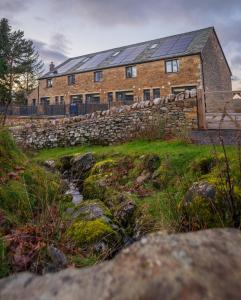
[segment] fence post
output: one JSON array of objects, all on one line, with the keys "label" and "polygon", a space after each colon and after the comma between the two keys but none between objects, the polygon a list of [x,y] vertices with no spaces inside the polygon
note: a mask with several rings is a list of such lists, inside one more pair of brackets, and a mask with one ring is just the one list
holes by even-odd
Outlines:
[{"label": "fence post", "polygon": [[205,106],[205,102],[204,93],[203,89],[198,89],[197,92],[197,109],[198,127],[200,129],[207,129],[206,119]]}]

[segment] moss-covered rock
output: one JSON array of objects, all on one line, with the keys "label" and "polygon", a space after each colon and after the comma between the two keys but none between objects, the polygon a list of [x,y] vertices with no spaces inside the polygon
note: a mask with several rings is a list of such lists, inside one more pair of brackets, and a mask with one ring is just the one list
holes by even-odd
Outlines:
[{"label": "moss-covered rock", "polygon": [[183,200],[179,206],[180,212],[183,217],[183,228],[186,230],[196,230],[217,227],[240,227],[241,213],[240,209],[241,205],[241,190],[239,186],[235,186],[231,191],[228,191],[220,179],[216,178],[209,181],[203,181],[194,183],[185,195]]},{"label": "moss-covered rock", "polygon": [[71,169],[72,165],[73,156],[64,156],[60,158],[56,164],[57,168],[63,173],[63,172],[68,171]]},{"label": "moss-covered rock", "polygon": [[112,215],[109,209],[105,206],[103,202],[95,199],[96,200],[90,200],[84,201],[79,205],[75,207],[74,208],[72,214],[71,212],[71,217],[74,219],[84,220],[87,221],[94,220],[98,218],[103,218],[105,221],[109,219],[112,219]]},{"label": "moss-covered rock", "polygon": [[86,221],[84,220],[78,220],[72,223],[70,227],[67,232],[67,236],[72,239],[75,243],[76,244],[80,246],[89,245],[100,241],[104,239],[105,241],[111,240],[112,237],[115,236],[115,233],[111,226],[104,221],[104,220],[100,218],[98,219]]},{"label": "moss-covered rock", "polygon": [[91,175],[95,175],[102,174],[107,172],[111,172],[113,169],[117,164],[115,160],[111,159],[106,159],[101,161],[100,161],[95,164],[91,171]]},{"label": "moss-covered rock", "polygon": [[161,163],[161,160],[159,156],[155,154],[149,154],[145,156],[144,161],[144,168],[151,172],[153,172],[159,168]]},{"label": "moss-covered rock", "polygon": [[75,157],[70,161],[71,165],[71,174],[74,179],[82,179],[86,177],[86,176],[94,165],[95,163],[95,159],[92,153],[85,153],[87,154],[77,156]]},{"label": "moss-covered rock", "polygon": [[106,181],[106,180],[108,177],[107,175],[103,175],[99,174],[101,175],[92,175],[85,179],[83,185],[83,194],[85,199],[98,199],[103,200],[107,188]]},{"label": "moss-covered rock", "polygon": [[202,157],[195,160],[194,161],[191,166],[191,170],[194,172],[197,172],[203,175],[206,174],[210,173],[214,166],[215,167],[217,163],[217,158],[216,158],[213,156],[205,156],[207,157]]}]

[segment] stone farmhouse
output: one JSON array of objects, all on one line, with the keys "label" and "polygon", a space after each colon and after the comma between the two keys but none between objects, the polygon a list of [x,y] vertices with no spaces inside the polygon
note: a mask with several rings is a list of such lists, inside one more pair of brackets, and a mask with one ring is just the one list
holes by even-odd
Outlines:
[{"label": "stone farmhouse", "polygon": [[50,70],[39,79],[39,86],[30,95],[28,99],[28,105],[53,104],[69,104],[73,102],[82,103],[104,103],[119,102],[126,103],[152,99],[171,94],[177,94],[185,90],[202,89],[205,93],[205,102],[206,112],[213,112],[222,111],[228,95],[221,96],[216,91],[223,91],[230,92],[230,101],[232,97],[231,86],[231,71],[214,28],[207,28],[149,41],[71,58],[56,67],[51,62]]}]

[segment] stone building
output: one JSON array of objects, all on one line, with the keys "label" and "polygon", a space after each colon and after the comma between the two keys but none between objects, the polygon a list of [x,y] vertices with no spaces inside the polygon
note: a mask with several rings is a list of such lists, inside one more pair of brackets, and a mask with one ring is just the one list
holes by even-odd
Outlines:
[{"label": "stone building", "polygon": [[222,110],[225,102],[229,100],[227,93],[223,98],[216,91],[231,92],[231,72],[214,28],[208,28],[149,41],[71,58],[56,67],[51,63],[49,72],[39,78],[39,86],[29,97],[28,101],[29,105],[44,104],[68,104],[73,102],[106,103],[118,101],[124,103],[135,101],[147,100],[170,94],[176,94],[186,90],[201,88],[206,92],[205,97],[206,111],[213,112]]}]

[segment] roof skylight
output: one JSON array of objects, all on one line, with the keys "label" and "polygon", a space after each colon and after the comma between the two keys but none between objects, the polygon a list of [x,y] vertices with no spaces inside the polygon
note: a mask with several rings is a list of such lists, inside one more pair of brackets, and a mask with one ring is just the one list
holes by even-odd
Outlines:
[{"label": "roof skylight", "polygon": [[117,56],[120,52],[121,51],[117,51],[112,55],[113,57]]},{"label": "roof skylight", "polygon": [[88,61],[89,59],[89,57],[87,57],[81,62],[83,63]]},{"label": "roof skylight", "polygon": [[156,43],[154,44],[152,44],[150,48],[151,49],[155,49],[156,48],[158,44]]}]

